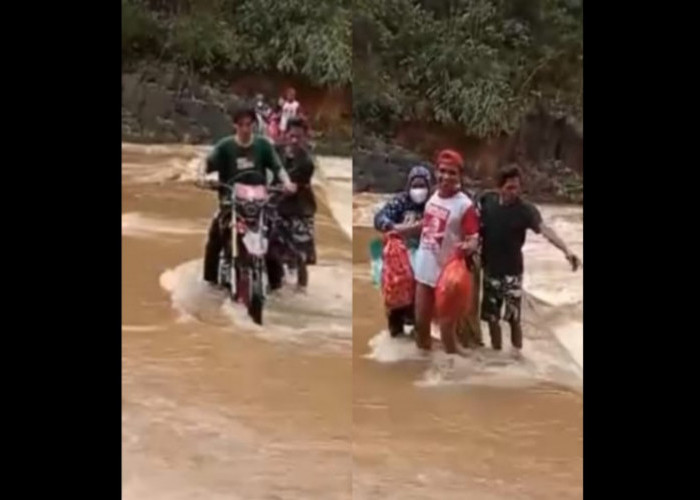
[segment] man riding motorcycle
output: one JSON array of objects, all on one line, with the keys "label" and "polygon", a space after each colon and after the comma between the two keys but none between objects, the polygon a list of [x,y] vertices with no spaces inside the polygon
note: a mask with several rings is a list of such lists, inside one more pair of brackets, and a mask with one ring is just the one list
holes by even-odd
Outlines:
[{"label": "man riding motorcycle", "polygon": [[297,270],[297,290],[304,293],[308,285],[307,265],[315,265],[316,259],[314,232],[314,217],[317,209],[315,197],[310,183],[316,167],[308,149],[307,139],[308,125],[302,118],[291,118],[287,125],[287,131],[284,136],[283,143],[277,146],[278,152],[284,163],[284,168],[297,187],[296,193],[284,197],[277,206],[278,226],[275,231],[277,238],[276,252],[270,254],[267,265],[270,290],[276,290],[282,286],[283,270],[283,261]]},{"label": "man riding motorcycle", "polygon": [[[272,145],[267,139],[253,134],[253,128],[257,117],[254,109],[247,107],[235,109],[232,115],[235,130],[235,134],[219,141],[206,159],[197,181],[198,186],[206,187],[211,185],[207,178],[209,174],[217,174],[219,184],[229,184],[237,177],[246,172],[255,172],[262,175],[254,176],[247,176],[246,183],[256,185],[262,184],[267,170],[271,171],[282,183],[284,190],[289,193],[296,193],[296,186],[291,180]],[[205,249],[204,264],[204,280],[214,286],[218,286],[218,274],[219,258],[226,236],[221,230],[221,220],[228,215],[224,209],[220,208],[212,220]],[[223,201],[227,193],[226,188],[219,188],[219,202]]]}]

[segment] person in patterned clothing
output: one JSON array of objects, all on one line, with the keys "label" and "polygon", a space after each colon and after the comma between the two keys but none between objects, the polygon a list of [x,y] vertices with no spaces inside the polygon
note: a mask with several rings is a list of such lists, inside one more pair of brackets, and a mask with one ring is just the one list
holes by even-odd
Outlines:
[{"label": "person in patterned clothing", "polygon": [[522,344],[521,311],[523,264],[522,250],[528,229],[542,235],[563,253],[574,272],[580,265],[580,259],[570,251],[558,235],[544,223],[538,209],[532,204],[521,198],[521,173],[518,167],[513,165],[505,168],[498,175],[498,190],[484,193],[480,200],[481,225],[480,234],[482,247],[481,254],[484,274],[481,319],[488,324],[492,348],[501,351],[502,345],[500,322],[502,309],[504,309],[503,320],[509,324],[511,332],[511,341],[514,356],[519,357]]},{"label": "person in patterned clothing", "polygon": [[[430,194],[432,183],[432,174],[426,167],[418,165],[413,167],[409,172],[405,190],[397,195],[385,204],[376,214],[374,220],[374,228],[383,233],[394,231],[402,235],[407,241],[407,246],[415,248],[420,234],[421,222],[426,202]],[[388,326],[391,336],[395,337],[404,334],[404,324],[413,324],[414,310],[413,304],[408,306],[388,311]]]},{"label": "person in patterned clothing", "polygon": [[314,219],[317,208],[315,197],[311,184],[315,169],[315,164],[308,146],[308,123],[301,118],[292,118],[287,125],[287,131],[282,142],[276,146],[278,156],[282,159],[284,168],[297,187],[297,191],[282,198],[277,207],[279,217],[277,230],[287,246],[293,258],[287,259],[282,256],[269,256],[267,263],[270,288],[273,291],[281,288],[284,274],[282,261],[286,260],[288,264],[297,270],[297,291],[304,293],[307,289],[309,278],[307,266],[316,264],[315,231]]}]

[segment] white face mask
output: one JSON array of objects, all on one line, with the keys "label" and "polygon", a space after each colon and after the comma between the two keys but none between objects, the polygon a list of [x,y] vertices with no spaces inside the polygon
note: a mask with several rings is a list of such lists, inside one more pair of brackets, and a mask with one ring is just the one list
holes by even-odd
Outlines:
[{"label": "white face mask", "polygon": [[411,199],[414,203],[419,204],[424,203],[427,198],[428,192],[428,188],[413,188],[409,190],[409,195]]}]

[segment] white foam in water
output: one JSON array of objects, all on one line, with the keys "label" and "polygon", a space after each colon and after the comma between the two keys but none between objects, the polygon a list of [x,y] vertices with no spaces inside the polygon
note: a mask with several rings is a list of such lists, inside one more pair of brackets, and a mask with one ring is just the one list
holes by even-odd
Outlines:
[{"label": "white foam in water", "polygon": [[556,384],[577,390],[582,389],[581,376],[577,366],[570,361],[557,343],[549,341],[526,339],[521,358],[516,360],[508,349],[506,340],[503,352],[496,352],[488,348],[479,349],[467,357],[446,354],[436,350],[432,356],[431,364],[416,385],[423,387],[434,387],[456,385],[515,387],[531,386],[544,382]]},{"label": "white foam in water", "polygon": [[162,288],[171,294],[172,305],[180,314],[180,321],[190,321],[198,318],[205,322],[218,324],[222,324],[221,306],[226,295],[222,292],[215,290],[202,280],[202,263],[199,259],[182,264],[175,269],[167,270],[160,275],[160,284]]},{"label": "white foam in water", "polygon": [[[429,358],[429,367],[415,384],[420,387],[435,387],[460,385],[510,387],[528,386],[543,382],[553,383],[577,390],[582,389],[582,370],[556,340],[550,335],[534,335],[534,329],[524,324],[524,346],[521,359],[516,359],[511,355],[507,326],[504,330],[504,351],[496,352],[488,348],[484,348],[473,351],[466,357],[445,354],[440,344],[434,345],[431,353],[427,355],[419,350],[411,338],[392,338],[386,330],[382,331],[369,340],[370,353],[364,357],[383,363],[392,363],[424,359]],[[440,336],[437,328],[433,324],[432,337],[437,340]],[[482,325],[487,338],[487,325]]]},{"label": "white foam in water", "polygon": [[170,219],[151,217],[135,212],[122,214],[122,235],[134,237],[160,237],[163,235],[197,235],[206,234],[206,231],[201,228],[206,228],[206,222],[198,225],[188,221],[182,221]]},{"label": "white foam in water", "polygon": [[318,162],[319,170],[314,179],[314,183],[322,188],[326,195],[333,217],[349,239],[352,240],[352,223],[353,218],[352,201],[352,160],[347,158],[331,157],[319,157]]},{"label": "white foam in water", "polygon": [[363,357],[382,363],[393,363],[401,361],[425,359],[425,354],[420,351],[416,346],[414,341],[406,337],[402,337],[392,338],[390,334],[387,330],[383,330],[369,340],[370,353]]},{"label": "white foam in water", "polygon": [[[583,368],[583,270],[573,273],[560,251],[555,248],[541,236],[529,235],[524,249],[525,259],[524,290],[529,294],[543,303],[534,307],[534,317],[552,315],[553,318],[536,318],[535,323],[540,327],[545,327],[567,352],[582,372]],[[582,211],[581,207],[568,207],[544,205],[540,207],[544,219],[560,236],[574,253],[583,259],[583,242]]]},{"label": "white foam in water", "polygon": [[367,193],[362,193],[353,195],[353,225],[359,227],[365,227],[363,228],[373,227],[373,220],[375,215],[393,195],[389,194]]},{"label": "white foam in water", "polygon": [[[583,271],[573,273],[561,253],[542,237],[529,233],[524,250],[525,262],[523,315],[525,335],[523,363],[484,351],[483,355],[474,359],[457,358],[451,371],[439,363],[428,370],[420,385],[435,385],[463,383],[511,384],[538,381],[548,381],[578,387],[582,385],[583,362]],[[579,257],[583,258],[582,207],[544,205],[539,207],[544,219]],[[392,362],[415,358],[404,339],[393,339],[384,331],[370,341],[370,358],[380,362]],[[354,225],[362,227],[371,227],[374,214],[391,195],[363,193],[354,197]],[[508,327],[503,325],[504,346],[508,346]],[[482,325],[484,336],[488,344],[488,331],[486,325]]]},{"label": "white foam in water", "polygon": [[557,328],[555,334],[557,338],[565,349],[569,352],[583,374],[583,323],[578,321],[571,321],[566,325]]},{"label": "white foam in water", "polygon": [[162,327],[155,325],[126,325],[122,324],[122,332],[130,332],[141,333],[152,332],[162,330]]},{"label": "white foam in water", "polygon": [[[122,176],[130,182],[162,184],[168,182],[193,182],[197,177],[198,171],[206,154],[206,149],[201,148],[198,150],[187,151],[184,156],[181,151],[179,157],[174,156],[170,156],[162,162],[154,161],[150,161],[146,163],[131,163],[124,161],[122,163]],[[166,154],[168,153],[157,152],[153,154]],[[174,155],[179,153],[170,153]]]},{"label": "white foam in water", "polygon": [[[163,145],[145,145],[122,143],[122,154],[155,155],[165,155],[163,162],[152,161],[139,163],[122,162],[122,175],[131,182],[152,183],[175,182],[189,182],[194,181],[207,153],[211,150],[211,146]],[[317,156],[318,170],[312,181],[325,192],[333,217],[348,238],[352,241],[352,158],[327,156]]]},{"label": "white foam in water", "polygon": [[[230,302],[223,292],[213,290],[201,280],[201,260],[185,263],[164,273],[160,278],[161,286],[171,294],[173,306],[180,314],[179,321],[202,321],[223,325],[234,325],[236,330],[254,331],[258,336],[275,341],[312,342],[316,345],[328,345],[348,351],[351,344],[352,277],[350,263],[320,264],[309,268],[310,284],[306,295],[298,295],[285,288],[276,296],[270,297],[264,312],[264,327],[258,327],[248,317],[242,306]],[[122,144],[123,158],[121,174],[131,182],[156,183],[193,181],[204,158],[211,147],[183,146]],[[352,238],[351,186],[352,168],[350,158],[318,157],[319,168],[314,183],[324,191],[334,219],[348,237]],[[145,237],[171,235],[204,234],[208,221],[196,226],[181,221],[161,220],[135,213],[122,216],[122,231],[125,236]],[[152,161],[144,162],[131,159],[128,154],[153,155]]]},{"label": "white foam in water", "polygon": [[162,274],[160,278],[161,287],[170,293],[173,306],[181,315],[182,320],[197,320],[222,326],[231,325],[233,331],[248,331],[263,339],[303,344],[312,344],[317,347],[348,351],[351,344],[351,302],[352,298],[351,271],[349,264],[341,263],[323,263],[309,267],[310,284],[306,294],[298,294],[291,289],[292,284],[287,285],[279,292],[269,297],[265,309],[262,327],[253,323],[242,305],[231,302],[224,293],[213,289],[202,280],[202,261],[198,259],[183,264]]}]

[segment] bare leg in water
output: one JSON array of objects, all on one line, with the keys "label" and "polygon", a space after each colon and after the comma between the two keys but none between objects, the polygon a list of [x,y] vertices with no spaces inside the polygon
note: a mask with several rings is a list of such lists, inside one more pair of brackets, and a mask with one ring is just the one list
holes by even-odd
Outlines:
[{"label": "bare leg in water", "polygon": [[[514,354],[518,359],[521,355],[521,351],[523,343],[523,337],[521,324],[516,321],[508,321],[511,335],[511,344],[514,349]],[[502,333],[500,325],[498,322],[488,322],[492,348],[497,351],[502,351]]]},{"label": "bare leg in water", "polygon": [[502,333],[500,325],[498,321],[490,321],[488,323],[489,333],[491,341],[491,345],[494,350],[500,351],[502,348]]},{"label": "bare leg in water", "polygon": [[416,283],[415,308],[415,322],[416,344],[419,349],[430,351],[432,346],[432,341],[430,332],[434,306],[434,288],[421,283]]},{"label": "bare leg in water", "polygon": [[[432,346],[431,326],[434,310],[434,288],[421,283],[417,283],[415,309],[416,315],[415,320],[416,342],[418,348],[430,351]],[[456,337],[456,330],[457,322],[453,320],[440,323],[441,340],[447,354],[465,354],[465,351],[458,345]]]},{"label": "bare leg in water", "polygon": [[269,288],[271,292],[281,289],[283,280],[284,271],[282,263],[275,257],[271,255],[267,255],[265,258],[266,267],[267,271]]},{"label": "bare leg in water", "polygon": [[305,292],[307,288],[308,284],[308,271],[306,262],[306,258],[304,255],[300,255],[297,259],[297,290],[301,292]]},{"label": "bare leg in water", "polygon": [[457,321],[443,321],[440,325],[441,340],[443,344],[446,354],[462,354],[464,349],[458,349],[458,344],[456,336],[456,331]]},{"label": "bare leg in water", "polygon": [[523,337],[521,323],[514,321],[509,322],[511,333],[511,343],[513,347],[520,351],[523,345]]}]

